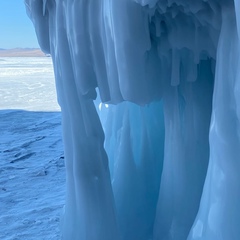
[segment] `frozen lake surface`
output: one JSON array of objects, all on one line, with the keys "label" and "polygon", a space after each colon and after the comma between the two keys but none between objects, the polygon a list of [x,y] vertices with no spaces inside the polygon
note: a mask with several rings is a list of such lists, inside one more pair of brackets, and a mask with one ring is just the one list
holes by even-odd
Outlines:
[{"label": "frozen lake surface", "polygon": [[23,58],[19,57],[15,58],[11,57],[9,58],[0,58],[0,85],[1,83],[0,92],[0,109],[20,109],[38,111],[59,111],[59,107],[57,103],[52,62],[50,57],[38,57],[34,58],[30,57]]},{"label": "frozen lake surface", "polygon": [[61,114],[56,99],[54,80],[51,58],[0,58],[0,167],[0,240],[60,239],[60,229],[59,231],[60,220],[64,203],[65,183],[64,160],[63,149],[61,137]]}]

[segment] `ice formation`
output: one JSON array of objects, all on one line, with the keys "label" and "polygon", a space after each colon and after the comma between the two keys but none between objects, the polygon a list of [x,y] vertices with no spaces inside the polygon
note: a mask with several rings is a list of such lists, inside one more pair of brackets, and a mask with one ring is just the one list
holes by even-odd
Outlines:
[{"label": "ice formation", "polygon": [[[238,13],[240,6],[240,0],[68,0],[25,0],[27,12],[33,22],[41,49],[47,53],[51,53],[54,65],[58,98],[62,111],[63,137],[65,149],[67,180],[66,204],[62,230],[63,240],[192,240],[196,239],[209,240],[240,240],[240,234],[240,143],[240,62],[239,56],[240,18]],[[94,106],[100,103],[100,111]]]}]

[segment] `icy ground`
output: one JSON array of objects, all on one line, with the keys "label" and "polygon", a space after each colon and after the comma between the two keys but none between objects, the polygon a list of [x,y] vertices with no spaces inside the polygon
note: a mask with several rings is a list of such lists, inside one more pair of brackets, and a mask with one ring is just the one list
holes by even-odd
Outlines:
[{"label": "icy ground", "polygon": [[[0,59],[0,94],[1,98],[0,113],[0,240],[60,239],[60,220],[64,203],[65,184],[64,161],[63,150],[61,138],[61,115],[56,104],[52,99],[56,98],[54,87],[54,81],[51,66],[51,60],[47,58],[25,59],[17,58],[19,59]],[[46,76],[43,78],[39,71],[40,67]],[[17,110],[13,108],[19,108],[22,110]]]}]

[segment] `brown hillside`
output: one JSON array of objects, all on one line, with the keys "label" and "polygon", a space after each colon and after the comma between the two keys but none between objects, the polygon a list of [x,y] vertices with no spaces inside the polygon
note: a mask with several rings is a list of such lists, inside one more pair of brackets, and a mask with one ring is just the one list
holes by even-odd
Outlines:
[{"label": "brown hillside", "polygon": [[0,57],[42,57],[46,56],[40,49],[16,48],[14,49],[0,49]]}]

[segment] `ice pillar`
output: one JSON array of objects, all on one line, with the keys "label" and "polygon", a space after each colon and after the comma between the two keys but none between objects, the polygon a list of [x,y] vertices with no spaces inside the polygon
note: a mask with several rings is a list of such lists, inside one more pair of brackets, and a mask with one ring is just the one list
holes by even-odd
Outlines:
[{"label": "ice pillar", "polygon": [[[182,73],[180,77],[180,82],[178,86],[171,86],[168,81],[164,90],[163,98],[165,125],[165,139],[164,160],[157,211],[156,215],[154,231],[154,240],[168,239],[181,240],[186,239],[196,216],[200,201],[208,164],[209,153],[208,132],[210,123],[213,82],[214,75],[211,68],[212,59],[200,61],[198,68],[197,80],[193,82],[187,81]],[[166,71],[169,73],[172,71],[165,66]]]},{"label": "ice pillar", "polygon": [[240,230],[239,225],[240,221],[240,217],[239,213],[240,209],[239,203],[240,195],[240,140],[240,128],[239,124],[240,118],[239,112],[240,106],[240,81],[239,70],[240,68],[239,36],[237,32],[235,12],[233,6],[228,6],[222,9],[223,22],[217,52],[217,61],[213,100],[213,105],[211,123],[209,135],[210,141],[210,160],[201,203],[197,218],[189,236],[188,240],[201,239],[214,239],[223,240],[228,239],[237,240],[240,236]]},{"label": "ice pillar", "polygon": [[67,189],[65,212],[63,220],[63,239],[68,240],[97,240],[101,239],[108,240],[118,239],[113,196],[108,165],[108,160],[103,146],[104,140],[104,136],[100,122],[93,101],[90,97],[83,96],[79,90],[78,83],[78,79],[74,71],[75,62],[73,62],[71,48],[65,27],[67,23],[65,1],[42,1],[36,0],[26,1],[27,8],[34,24],[40,45],[44,51],[51,53],[54,65],[58,97],[62,112],[63,136],[66,163]]}]

